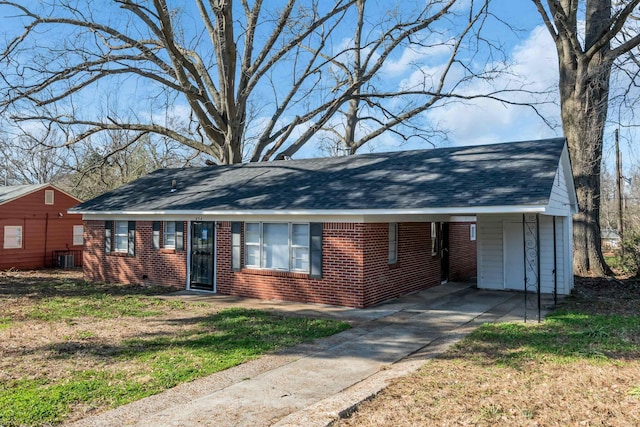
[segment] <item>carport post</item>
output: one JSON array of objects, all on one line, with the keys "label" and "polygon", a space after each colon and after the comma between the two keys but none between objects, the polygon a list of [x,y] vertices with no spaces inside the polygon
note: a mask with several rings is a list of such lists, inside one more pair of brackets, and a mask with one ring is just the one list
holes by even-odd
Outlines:
[{"label": "carport post", "polygon": [[525,214],[522,214],[522,222],[523,244],[523,263],[524,279],[523,288],[524,294],[523,292],[524,298],[524,322],[527,323],[527,292],[528,294],[527,285],[527,266],[526,243],[526,219]]},{"label": "carport post", "polygon": [[539,212],[536,216],[536,240],[537,262],[537,293],[538,315],[538,323],[542,322],[541,321],[541,274],[540,251],[540,223],[539,219],[540,215]]}]

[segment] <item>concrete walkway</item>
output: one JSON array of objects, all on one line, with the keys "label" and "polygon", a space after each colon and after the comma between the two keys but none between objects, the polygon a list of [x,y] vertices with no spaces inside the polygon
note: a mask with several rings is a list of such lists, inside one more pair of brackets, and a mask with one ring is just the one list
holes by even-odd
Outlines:
[{"label": "concrete walkway", "polygon": [[[524,317],[524,296],[519,293],[477,290],[472,285],[451,283],[400,298],[378,306],[363,310],[313,305],[263,301],[187,293],[182,293],[173,298],[210,301],[217,305],[242,306],[343,319],[352,322],[354,328],[336,335],[258,359],[113,410],[75,422],[73,426],[272,426],[326,426],[341,415],[350,411],[362,401],[376,394],[394,379],[419,369],[427,359],[438,355],[481,323],[499,321],[522,321]],[[530,310],[527,317],[534,322],[537,318],[537,311]]]}]

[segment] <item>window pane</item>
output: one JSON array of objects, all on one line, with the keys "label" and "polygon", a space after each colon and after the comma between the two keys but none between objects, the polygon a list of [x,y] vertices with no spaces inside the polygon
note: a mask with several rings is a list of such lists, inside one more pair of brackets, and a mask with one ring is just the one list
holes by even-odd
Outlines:
[{"label": "window pane", "polygon": [[115,250],[119,252],[127,252],[128,248],[128,221],[115,221]]},{"label": "window pane", "polygon": [[163,248],[175,248],[175,221],[163,222],[164,231],[163,236]]},{"label": "window pane", "polygon": [[128,222],[126,221],[116,221],[116,234],[122,234],[126,235],[128,232]]},{"label": "window pane", "polygon": [[4,249],[21,248],[22,246],[22,226],[4,226],[4,242],[3,247]]},{"label": "window pane", "polygon": [[289,270],[289,261],[288,224],[271,223],[273,224],[265,223],[263,225],[263,267],[268,268]]},{"label": "window pane", "polygon": [[246,223],[245,226],[245,242],[248,243],[252,243],[259,244],[259,236],[260,238],[259,229],[260,231],[259,223]]},{"label": "window pane", "polygon": [[292,244],[295,246],[302,246],[307,247],[309,244],[309,224],[292,224]]},{"label": "window pane", "polygon": [[258,267],[259,267],[259,245],[246,245],[245,265],[249,266]]},{"label": "window pane", "polygon": [[391,264],[395,264],[397,261],[397,241],[398,243],[397,234],[398,227],[397,223],[389,223],[389,230],[388,237],[389,235],[388,248],[388,262]]},{"label": "window pane", "polygon": [[83,226],[81,225],[74,225],[73,228],[73,245],[83,245]]},{"label": "window pane", "polygon": [[292,269],[296,270],[300,270],[309,271],[309,253],[308,248],[304,247],[294,247],[292,250]]},{"label": "window pane", "polygon": [[122,236],[118,235],[116,236],[115,245],[115,250],[118,251],[126,252],[128,247],[128,237],[126,236]]}]

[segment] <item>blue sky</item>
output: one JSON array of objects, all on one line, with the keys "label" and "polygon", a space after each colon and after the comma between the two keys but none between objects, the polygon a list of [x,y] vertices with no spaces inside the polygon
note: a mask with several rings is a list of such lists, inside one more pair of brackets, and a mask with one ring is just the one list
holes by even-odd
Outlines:
[{"label": "blue sky", "polygon": [[[556,103],[538,107],[545,118],[557,126],[550,128],[529,108],[504,105],[498,102],[483,100],[472,103],[452,103],[425,113],[422,119],[435,124],[448,135],[446,140],[440,141],[438,145],[470,145],[558,136],[562,134],[556,92],[551,97]],[[514,31],[496,22],[485,29],[488,36],[497,40],[503,45],[507,58],[513,65],[514,74],[532,90],[554,89],[557,82],[557,68],[555,48],[531,0],[493,0],[491,6],[494,13],[502,20],[510,24]],[[142,88],[127,83],[120,86],[124,96],[110,98],[106,97],[91,103],[93,108],[100,108],[100,102],[114,101],[124,108],[135,108],[142,116],[153,117],[164,115],[163,111],[153,110],[149,103],[149,110],[128,104],[137,97],[132,93]],[[402,144],[390,134],[386,134],[368,147],[363,147],[362,152],[388,150],[423,148],[425,143],[410,142]],[[387,66],[395,75],[410,78],[409,62],[402,60],[404,52],[398,52]],[[637,158],[629,143],[635,138],[634,130],[623,130],[621,134],[627,170],[632,160],[634,164]],[[605,161],[610,165],[612,161],[613,126],[609,126],[606,131],[605,142]],[[297,153],[295,157],[310,157],[322,154],[312,143]],[[178,116],[185,115],[188,110],[184,102],[177,98],[173,112]],[[507,84],[514,76],[504,76],[496,85]],[[481,91],[484,83],[480,82],[468,89]],[[514,100],[524,102],[528,100],[525,95],[520,95]],[[385,5],[386,1],[378,0],[378,4]],[[46,34],[40,42],[48,40]]]}]

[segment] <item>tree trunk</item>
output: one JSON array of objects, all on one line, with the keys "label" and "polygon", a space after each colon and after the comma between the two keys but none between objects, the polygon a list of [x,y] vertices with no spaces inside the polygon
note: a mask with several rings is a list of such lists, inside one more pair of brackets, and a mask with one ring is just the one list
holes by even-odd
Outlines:
[{"label": "tree trunk", "polygon": [[581,276],[603,276],[612,273],[603,258],[601,246],[600,223],[600,181],[603,133],[608,109],[608,85],[611,67],[594,58],[587,64],[560,64],[561,76],[565,76],[564,88],[561,88],[562,117],[564,133],[567,139],[571,159],[579,209],[579,213],[574,216],[574,274]]}]

